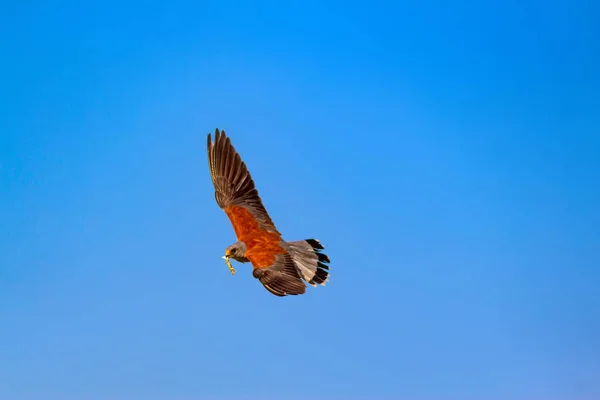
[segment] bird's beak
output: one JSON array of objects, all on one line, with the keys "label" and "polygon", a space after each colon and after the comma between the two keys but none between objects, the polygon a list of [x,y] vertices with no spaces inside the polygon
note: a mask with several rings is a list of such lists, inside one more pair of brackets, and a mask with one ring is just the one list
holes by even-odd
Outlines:
[{"label": "bird's beak", "polygon": [[234,274],[235,276],[235,270],[232,266],[230,260],[230,258],[228,254],[227,254],[221,258],[225,259],[227,265],[229,269],[233,276]]}]

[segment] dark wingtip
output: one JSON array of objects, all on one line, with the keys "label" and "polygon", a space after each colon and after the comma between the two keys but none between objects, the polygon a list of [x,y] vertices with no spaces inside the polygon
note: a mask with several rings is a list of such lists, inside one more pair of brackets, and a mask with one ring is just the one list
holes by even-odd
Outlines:
[{"label": "dark wingtip", "polygon": [[327,281],[329,274],[328,270],[322,269],[317,269],[317,270],[312,280],[313,283],[319,284],[323,284]]},{"label": "dark wingtip", "polygon": [[[219,130],[219,128],[215,128],[214,134],[215,136],[215,146],[219,140],[219,139],[221,136],[225,136],[225,131],[223,130]],[[212,144],[212,137],[211,133],[208,133],[207,137],[209,145],[210,144]]]},{"label": "dark wingtip", "polygon": [[326,254],[322,253],[316,253],[319,261],[329,263],[330,261],[329,257]]},{"label": "dark wingtip", "polygon": [[219,128],[216,128],[215,131],[215,136],[218,137],[222,138],[223,140],[227,138],[226,132],[223,129],[219,130]]},{"label": "dark wingtip", "polygon": [[314,239],[307,239],[306,242],[308,242],[313,248],[318,249],[324,249],[324,245],[323,247],[318,240]]},{"label": "dark wingtip", "polygon": [[319,262],[317,263],[319,268],[328,270],[330,269],[329,266],[321,262]]}]

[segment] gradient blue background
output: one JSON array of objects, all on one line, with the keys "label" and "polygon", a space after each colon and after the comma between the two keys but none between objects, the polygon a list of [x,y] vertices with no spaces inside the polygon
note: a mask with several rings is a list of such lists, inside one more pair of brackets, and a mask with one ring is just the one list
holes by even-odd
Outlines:
[{"label": "gradient blue background", "polygon": [[[507,1],[315,2],[156,2],[98,1],[4,2],[0,21],[0,400],[310,399],[597,399],[600,394],[600,51],[599,6],[592,1]],[[270,214],[287,239],[320,238],[333,261],[331,282],[326,288],[309,289],[305,296],[280,299],[269,294],[251,275],[249,267],[238,265],[238,274],[232,278],[220,257],[235,238],[227,217],[215,204],[205,151],[206,133],[225,128],[248,164]]]}]

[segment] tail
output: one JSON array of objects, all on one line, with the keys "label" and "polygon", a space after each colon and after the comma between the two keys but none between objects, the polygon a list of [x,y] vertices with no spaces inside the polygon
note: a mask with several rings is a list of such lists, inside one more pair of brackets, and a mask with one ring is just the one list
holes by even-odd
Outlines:
[{"label": "tail", "polygon": [[315,239],[307,239],[293,242],[288,242],[289,248],[289,252],[300,275],[304,280],[314,287],[318,284],[325,285],[329,278],[329,266],[327,265],[330,261],[328,256],[320,251],[325,248]]}]

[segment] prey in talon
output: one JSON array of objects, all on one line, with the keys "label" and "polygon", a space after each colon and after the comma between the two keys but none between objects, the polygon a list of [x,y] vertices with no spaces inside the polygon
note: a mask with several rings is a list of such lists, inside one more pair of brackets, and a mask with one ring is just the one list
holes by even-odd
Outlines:
[{"label": "prey in talon", "polygon": [[231,259],[227,256],[224,256],[221,258],[225,259],[227,265],[232,275],[235,275],[235,270],[232,266],[230,260]]},{"label": "prey in talon", "polygon": [[208,161],[216,201],[232,223],[237,242],[227,247],[224,258],[232,274],[236,274],[230,259],[243,263],[251,263],[252,273],[268,291],[277,296],[298,295],[305,293],[307,283],[314,287],[325,284],[329,277],[329,257],[323,253],[324,246],[316,239],[309,239],[293,241],[285,241],[275,226],[263,204],[248,169],[224,132],[216,129],[214,143],[209,133],[207,140]]}]

